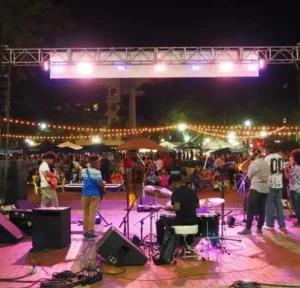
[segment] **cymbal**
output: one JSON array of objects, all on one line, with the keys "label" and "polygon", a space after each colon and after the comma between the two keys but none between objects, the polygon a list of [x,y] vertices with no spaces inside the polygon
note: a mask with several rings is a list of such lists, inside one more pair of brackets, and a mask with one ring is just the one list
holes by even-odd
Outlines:
[{"label": "cymbal", "polygon": [[219,198],[208,198],[204,199],[200,199],[199,202],[200,207],[204,207],[211,208],[221,206],[225,201],[225,199]]},{"label": "cymbal", "polygon": [[144,190],[147,195],[154,196],[161,198],[171,198],[172,193],[173,192],[163,187],[157,186],[148,185],[144,187]]}]

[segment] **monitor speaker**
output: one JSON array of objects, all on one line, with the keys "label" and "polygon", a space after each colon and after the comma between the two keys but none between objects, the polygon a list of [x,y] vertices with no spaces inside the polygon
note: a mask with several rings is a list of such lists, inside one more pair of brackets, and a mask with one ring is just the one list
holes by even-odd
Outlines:
[{"label": "monitor speaker", "polygon": [[71,209],[68,207],[62,207],[58,208],[39,208],[33,209],[33,219],[32,242],[32,246],[34,250],[59,249],[66,247],[71,244]]},{"label": "monitor speaker", "polygon": [[1,213],[0,214],[0,243],[7,244],[13,244],[19,242],[23,237],[24,239],[25,234],[12,222]]},{"label": "monitor speaker", "polygon": [[148,258],[140,248],[130,241],[124,236],[114,227],[110,227],[100,240],[98,243],[97,252],[105,259],[112,264],[116,266],[143,266],[147,262]]},{"label": "monitor speaker", "polygon": [[32,210],[26,209],[14,209],[9,212],[9,218],[11,222],[12,222],[27,235],[32,235],[33,219],[33,214]]}]

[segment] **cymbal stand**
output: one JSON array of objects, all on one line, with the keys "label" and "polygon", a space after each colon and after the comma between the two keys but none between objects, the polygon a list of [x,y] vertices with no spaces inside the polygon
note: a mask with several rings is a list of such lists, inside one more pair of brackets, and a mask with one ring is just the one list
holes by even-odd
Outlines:
[{"label": "cymbal stand", "polygon": [[206,252],[206,257],[201,256],[203,260],[209,260],[209,250],[211,247],[211,243],[210,238],[212,237],[209,237],[209,225],[207,220],[206,225],[206,235],[207,235],[205,239],[206,243],[204,246],[205,249],[202,249],[201,248],[200,253],[202,252]]},{"label": "cymbal stand", "polygon": [[140,220],[134,224],[134,226],[138,224],[139,222],[141,226],[140,229],[140,237],[141,241],[140,246],[146,246],[144,242],[142,241],[144,240],[143,233],[143,229],[144,221],[151,216],[151,213],[148,213],[150,214]]},{"label": "cymbal stand", "polygon": [[123,233],[125,237],[130,238],[129,235],[129,215],[133,208],[138,198],[139,200],[140,196],[144,189],[144,187],[141,188],[137,194],[131,206],[129,204],[129,194],[128,189],[125,188],[125,185],[124,188],[126,193],[127,203],[126,213],[125,216],[124,216],[122,221],[119,226],[119,228],[121,228],[123,224]]},{"label": "cymbal stand", "polygon": [[[150,261],[151,261],[154,249],[153,250],[155,243],[156,245],[157,241],[152,241],[158,237],[153,233],[153,227],[154,215],[157,211],[155,210],[151,212],[150,213],[150,214],[145,218],[150,217],[150,233],[143,238],[142,243],[146,243],[148,245],[144,245],[148,248],[148,256]],[[149,239],[149,241],[145,241],[148,237]]]},{"label": "cymbal stand", "polygon": [[[221,206],[221,235],[219,235],[217,243],[217,249],[220,249],[223,254],[227,254],[230,255],[230,253],[226,247],[222,245],[221,241],[224,241],[229,240],[227,241],[242,242],[240,241],[242,240],[238,239],[225,238],[224,234],[225,224],[225,212],[224,214],[225,208],[225,201],[224,201]],[[221,187],[221,198],[225,200],[225,176],[223,172],[221,175],[222,176]],[[225,168],[227,172],[227,164],[225,167]],[[227,173],[225,172],[226,174],[227,176]]]},{"label": "cymbal stand", "polygon": [[246,187],[245,183],[247,176],[248,175],[242,175],[242,176],[238,182],[237,185],[237,187],[239,183],[240,183],[239,187],[237,191],[237,194],[241,194],[243,198],[243,218],[242,223],[246,223],[246,208],[245,204],[246,200]]}]

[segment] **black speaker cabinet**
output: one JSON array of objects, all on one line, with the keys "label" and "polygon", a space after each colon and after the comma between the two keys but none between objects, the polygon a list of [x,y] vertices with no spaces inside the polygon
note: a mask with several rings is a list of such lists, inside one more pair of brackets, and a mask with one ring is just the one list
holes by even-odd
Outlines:
[{"label": "black speaker cabinet", "polygon": [[112,264],[118,266],[143,266],[147,262],[148,258],[140,248],[131,242],[124,236],[114,227],[110,227],[106,233],[103,236],[98,243],[97,252],[105,259]]},{"label": "black speaker cabinet", "polygon": [[39,208],[33,209],[33,220],[32,245],[34,250],[56,249],[60,249],[70,245],[71,241],[71,208],[67,207],[62,207],[58,208]]},{"label": "black speaker cabinet", "polygon": [[24,239],[25,234],[12,222],[1,213],[0,214],[0,243],[7,244],[13,244],[19,242],[23,237]]},{"label": "black speaker cabinet", "polygon": [[[15,204],[19,200],[26,200],[27,198],[27,162],[25,161],[13,160],[8,161],[8,166],[6,182],[6,192],[4,202],[6,205]],[[4,180],[5,178],[5,160],[0,160],[0,198],[2,198],[2,192],[5,186]]]},{"label": "black speaker cabinet", "polygon": [[9,212],[9,218],[11,222],[12,222],[27,235],[32,235],[33,219],[33,214],[32,210],[18,209],[14,209]]}]

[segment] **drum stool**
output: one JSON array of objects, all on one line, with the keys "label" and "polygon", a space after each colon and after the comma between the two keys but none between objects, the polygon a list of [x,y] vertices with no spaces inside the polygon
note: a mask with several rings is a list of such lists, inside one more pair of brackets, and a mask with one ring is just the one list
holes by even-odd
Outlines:
[{"label": "drum stool", "polygon": [[[189,235],[196,235],[198,232],[198,225],[191,225],[187,226],[172,226],[173,229],[174,227],[175,233],[178,236],[182,236],[183,238],[184,243],[181,251],[183,255],[183,258],[198,258],[199,256],[196,250],[191,247],[187,244],[186,237]],[[187,256],[187,249],[195,253],[195,254]]]}]

